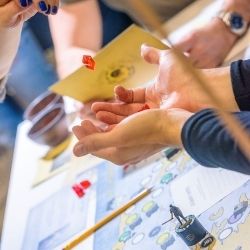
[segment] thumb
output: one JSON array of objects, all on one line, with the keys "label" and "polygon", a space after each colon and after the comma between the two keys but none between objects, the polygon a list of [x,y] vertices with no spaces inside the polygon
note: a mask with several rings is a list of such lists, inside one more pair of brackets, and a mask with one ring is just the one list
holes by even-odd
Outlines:
[{"label": "thumb", "polygon": [[116,143],[117,137],[115,140],[114,137],[112,135],[112,131],[109,132],[95,133],[89,135],[85,137],[80,141],[76,144],[73,150],[74,154],[78,157],[86,155],[86,154],[90,153],[103,149],[111,147],[111,146],[116,145],[117,141]]},{"label": "thumb", "polygon": [[151,47],[148,46],[144,44],[141,47],[141,55],[144,59],[146,61],[151,64],[159,64],[160,58],[161,50]]}]

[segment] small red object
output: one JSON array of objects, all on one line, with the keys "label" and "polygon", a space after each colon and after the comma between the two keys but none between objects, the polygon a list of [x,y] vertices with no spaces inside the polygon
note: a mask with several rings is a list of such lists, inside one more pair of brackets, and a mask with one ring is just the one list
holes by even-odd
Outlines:
[{"label": "small red object", "polygon": [[88,69],[94,70],[95,68],[95,63],[94,59],[90,56],[88,55],[83,55],[82,62]]},{"label": "small red object", "polygon": [[145,110],[150,109],[149,105],[148,104],[144,104],[140,110],[138,112],[144,111]]},{"label": "small red object", "polygon": [[88,189],[91,185],[91,182],[87,180],[82,181],[80,182],[80,186],[84,189]]},{"label": "small red object", "polygon": [[80,185],[76,184],[72,186],[72,188],[78,197],[81,198],[85,195],[85,193],[83,189]]}]

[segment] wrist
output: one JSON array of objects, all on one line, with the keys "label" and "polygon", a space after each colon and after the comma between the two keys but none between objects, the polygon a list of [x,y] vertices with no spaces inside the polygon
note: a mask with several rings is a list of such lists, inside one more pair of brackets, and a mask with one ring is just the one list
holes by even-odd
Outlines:
[{"label": "wrist", "polygon": [[190,112],[182,109],[173,108],[173,109],[162,110],[164,111],[162,114],[163,130],[164,146],[182,147],[181,132],[185,122],[194,114]]},{"label": "wrist", "polygon": [[239,37],[231,31],[229,27],[227,26],[226,25],[220,17],[215,17],[212,22],[215,27],[215,31],[218,32],[219,32],[224,35],[225,41],[227,41],[227,46],[231,46],[230,47],[236,42]]},{"label": "wrist", "polygon": [[[233,112],[239,111],[239,108],[235,100],[231,78],[230,73],[230,67],[221,67],[223,68],[207,69],[202,70],[205,77],[206,77],[207,81],[210,85],[211,86],[209,86],[211,90],[220,102],[224,110],[228,111]],[[208,101],[207,105],[204,105],[201,109],[210,108],[214,106],[208,103],[211,101],[206,98]]]}]

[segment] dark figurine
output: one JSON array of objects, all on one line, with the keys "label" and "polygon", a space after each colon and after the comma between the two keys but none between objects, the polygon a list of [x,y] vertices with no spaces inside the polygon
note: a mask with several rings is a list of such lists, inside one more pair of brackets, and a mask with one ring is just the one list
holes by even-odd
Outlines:
[{"label": "dark figurine", "polygon": [[175,206],[171,205],[170,204],[170,208],[171,218],[167,221],[162,224],[163,225],[174,219],[174,217],[178,220],[181,225],[183,225],[183,223],[181,219],[182,219],[186,222],[184,223],[188,223],[187,219],[184,216],[181,210],[179,210],[181,209]]}]

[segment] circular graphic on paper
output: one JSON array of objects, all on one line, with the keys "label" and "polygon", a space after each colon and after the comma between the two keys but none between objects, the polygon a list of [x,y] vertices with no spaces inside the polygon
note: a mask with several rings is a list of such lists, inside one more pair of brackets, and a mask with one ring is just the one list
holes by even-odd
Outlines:
[{"label": "circular graphic on paper", "polygon": [[170,233],[166,232],[162,234],[161,234],[158,238],[156,242],[159,246],[160,245],[162,250],[165,250],[175,242],[175,239]]},{"label": "circular graphic on paper", "polygon": [[126,243],[132,236],[132,235],[131,231],[125,231],[124,234],[123,232],[119,238],[119,242],[123,242]]},{"label": "circular graphic on paper", "polygon": [[148,202],[143,206],[142,211],[143,212],[145,213],[147,217],[151,217],[151,215],[155,213],[159,208],[158,204],[153,201],[150,201]]},{"label": "circular graphic on paper", "polygon": [[225,229],[220,233],[218,239],[219,237],[219,240],[223,241],[224,240],[233,232],[233,228],[231,227]]},{"label": "circular graphic on paper", "polygon": [[149,236],[150,238],[154,237],[160,233],[161,229],[161,228],[162,227],[158,226],[154,228],[150,231]]},{"label": "circular graphic on paper", "polygon": [[174,179],[174,175],[170,172],[170,173],[165,174],[162,178],[161,180],[161,184],[167,184]]},{"label": "circular graphic on paper", "polygon": [[134,215],[130,215],[126,220],[126,223],[129,227],[132,231],[133,230],[139,225],[143,222],[142,221],[141,217],[137,214],[132,214]]},{"label": "circular graphic on paper", "polygon": [[232,216],[230,216],[229,220],[228,218],[228,223],[231,224],[233,224],[239,221],[240,220],[247,209],[248,207],[248,201],[243,201],[238,204],[238,205],[234,207],[234,211]]},{"label": "circular graphic on paper", "polygon": [[242,218],[243,214],[242,213],[240,214],[235,214],[231,215],[228,219],[228,222],[229,224],[233,224],[237,222]]},{"label": "circular graphic on paper", "polygon": [[132,65],[120,64],[118,65],[112,66],[108,68],[105,72],[105,76],[108,82],[112,84],[117,84],[125,81],[133,75],[135,71],[134,67]]},{"label": "circular graphic on paper", "polygon": [[157,189],[152,193],[152,198],[154,198],[159,197],[162,193],[164,189],[162,187]]},{"label": "circular graphic on paper", "polygon": [[140,233],[136,235],[135,235],[132,241],[132,245],[133,244],[135,245],[139,243],[144,239],[145,235],[144,233]]}]

